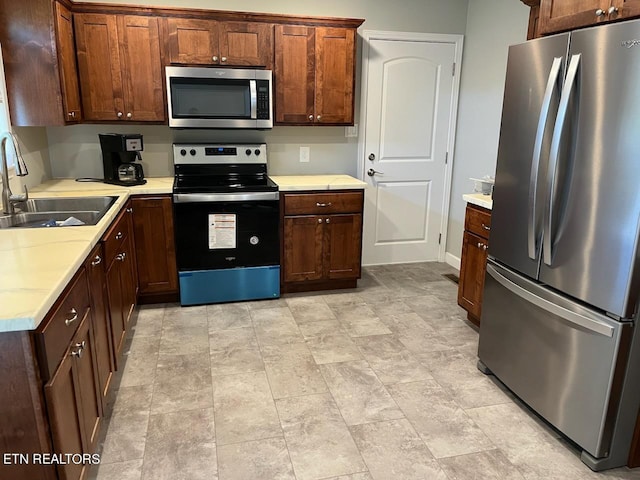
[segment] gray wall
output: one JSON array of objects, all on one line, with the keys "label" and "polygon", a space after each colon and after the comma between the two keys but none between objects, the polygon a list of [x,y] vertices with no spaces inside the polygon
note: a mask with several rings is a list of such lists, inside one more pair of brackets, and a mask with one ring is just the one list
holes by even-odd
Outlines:
[{"label": "gray wall", "polygon": [[[267,142],[269,146],[269,169],[272,174],[306,174],[343,173],[355,175],[357,167],[357,138],[346,138],[343,127],[276,127],[269,132],[173,131],[166,127],[160,126],[81,125],[71,127],[47,128],[53,177],[103,176],[97,134],[103,132],[138,132],[144,135],[145,149],[143,156],[143,165],[148,176],[172,175],[170,147],[172,142],[189,141],[211,142],[220,141]],[[361,18],[367,19],[360,29],[368,29],[463,34],[466,28],[468,0],[405,0],[393,4],[385,0],[329,0],[322,2],[306,2],[287,0],[275,0],[268,2],[257,0],[237,0],[233,2],[221,0],[191,0],[180,2],[173,0],[98,0],[102,3],[166,6],[290,14]],[[361,63],[361,39],[359,39],[357,66],[356,105],[356,122],[358,122],[360,95],[359,91]],[[310,163],[299,163],[299,146],[310,146]]]},{"label": "gray wall", "polygon": [[509,0],[471,0],[469,4],[463,60],[458,116],[456,148],[453,167],[453,177],[446,251],[448,262],[457,263],[461,253],[466,203],[462,199],[462,194],[473,192],[473,183],[469,178],[495,174],[508,45],[525,42],[528,22],[529,8],[519,1]]}]

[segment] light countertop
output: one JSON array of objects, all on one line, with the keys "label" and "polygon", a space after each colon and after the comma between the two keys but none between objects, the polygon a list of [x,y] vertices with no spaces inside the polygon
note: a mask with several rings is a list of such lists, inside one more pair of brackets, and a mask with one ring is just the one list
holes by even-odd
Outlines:
[{"label": "light countertop", "polygon": [[493,203],[491,195],[487,195],[479,193],[473,193],[471,194],[464,194],[463,199],[467,202],[491,210]]},{"label": "light countertop", "polygon": [[364,189],[368,184],[348,175],[304,175],[302,176],[269,176],[279,187],[280,191],[322,190],[362,189]]},{"label": "light countertop", "polygon": [[[32,197],[64,197],[104,195],[118,196],[116,203],[95,226],[84,226],[57,228],[44,228],[0,229],[0,332],[35,330],[64,289],[108,228],[131,195],[168,194],[172,192],[173,177],[158,178],[147,178],[147,185],[125,187],[95,182],[77,182],[72,179],[56,179],[45,182],[29,190]],[[271,176],[282,191],[297,190],[321,190],[360,189],[366,187],[365,183],[347,175],[311,175],[307,176]]]}]

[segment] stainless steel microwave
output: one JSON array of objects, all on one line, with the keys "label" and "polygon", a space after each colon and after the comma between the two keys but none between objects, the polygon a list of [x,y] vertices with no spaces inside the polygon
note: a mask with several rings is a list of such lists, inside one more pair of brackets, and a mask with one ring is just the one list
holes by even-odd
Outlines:
[{"label": "stainless steel microwave", "polygon": [[192,67],[166,67],[167,100],[168,106],[169,126],[177,128],[223,128],[268,129],[273,127],[272,74],[271,70],[264,70]]}]

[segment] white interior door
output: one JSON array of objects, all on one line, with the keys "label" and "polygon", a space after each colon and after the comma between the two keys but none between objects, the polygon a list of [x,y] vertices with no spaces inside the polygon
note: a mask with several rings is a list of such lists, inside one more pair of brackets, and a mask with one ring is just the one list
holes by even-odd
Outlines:
[{"label": "white interior door", "polygon": [[445,231],[448,190],[447,158],[452,138],[452,113],[458,96],[454,66],[460,45],[455,42],[373,39],[369,40],[363,83],[367,86],[363,97],[366,107],[364,118],[364,139],[361,145],[363,179],[370,185],[367,189],[364,224],[363,264],[380,264],[439,260],[443,243],[441,233]]}]

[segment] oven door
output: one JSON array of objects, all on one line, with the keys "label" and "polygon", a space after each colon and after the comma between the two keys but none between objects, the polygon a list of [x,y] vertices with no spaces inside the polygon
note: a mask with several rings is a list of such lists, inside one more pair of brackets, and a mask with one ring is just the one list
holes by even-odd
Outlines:
[{"label": "oven door", "polygon": [[278,265],[280,261],[279,236],[279,192],[264,192],[266,193],[226,194],[174,194],[174,218],[176,237],[176,250],[178,271],[188,271]]}]

